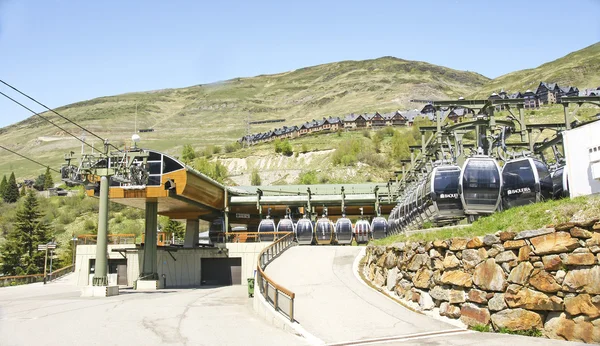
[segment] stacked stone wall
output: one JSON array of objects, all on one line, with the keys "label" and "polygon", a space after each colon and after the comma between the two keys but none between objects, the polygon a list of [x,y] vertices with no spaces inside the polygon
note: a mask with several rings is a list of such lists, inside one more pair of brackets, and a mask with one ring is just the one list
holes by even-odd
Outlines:
[{"label": "stacked stone wall", "polygon": [[478,237],[431,241],[409,241],[386,246],[368,245],[364,274],[373,284],[395,293],[401,299],[411,303],[419,309],[433,311],[443,316],[460,320],[468,326],[489,325],[494,329],[525,330],[540,330],[545,337],[568,340],[600,343],[600,222],[594,220],[589,222],[560,224],[555,227],[514,233],[504,232]]}]

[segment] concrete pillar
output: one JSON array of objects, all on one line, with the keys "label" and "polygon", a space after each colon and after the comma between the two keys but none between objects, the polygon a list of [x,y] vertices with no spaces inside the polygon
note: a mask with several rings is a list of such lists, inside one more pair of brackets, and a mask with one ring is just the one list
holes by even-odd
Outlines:
[{"label": "concrete pillar", "polygon": [[569,130],[571,127],[568,110],[568,103],[564,103],[566,104],[563,104],[564,110],[564,118],[565,122],[566,130]]},{"label": "concrete pillar", "polygon": [[158,201],[146,201],[145,220],[145,239],[142,271],[140,279],[145,280],[158,280],[157,267],[157,239],[158,217]]},{"label": "concrete pillar", "polygon": [[199,219],[187,219],[186,222],[186,227],[184,244],[184,248],[191,248],[196,247],[199,242]]},{"label": "concrete pillar", "polygon": [[102,175],[100,182],[100,194],[99,211],[98,228],[96,249],[95,270],[93,281],[93,286],[108,286],[107,271],[107,246],[108,224],[109,194],[109,184],[108,177]]}]

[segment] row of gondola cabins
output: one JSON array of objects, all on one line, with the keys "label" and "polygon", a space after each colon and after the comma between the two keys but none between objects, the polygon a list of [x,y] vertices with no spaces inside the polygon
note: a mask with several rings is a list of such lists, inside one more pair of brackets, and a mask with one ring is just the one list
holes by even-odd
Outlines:
[{"label": "row of gondola cabins", "polygon": [[337,117],[331,117],[314,120],[307,122],[299,126],[285,126],[263,133],[253,134],[249,136],[245,136],[239,141],[253,143],[268,142],[277,139],[290,139],[314,133],[323,132],[334,132],[341,129],[346,130],[374,129],[389,126],[411,126],[416,118],[420,116],[420,111],[416,109],[404,112],[399,111],[381,114],[377,112],[373,114],[351,114],[347,115],[343,118]]}]

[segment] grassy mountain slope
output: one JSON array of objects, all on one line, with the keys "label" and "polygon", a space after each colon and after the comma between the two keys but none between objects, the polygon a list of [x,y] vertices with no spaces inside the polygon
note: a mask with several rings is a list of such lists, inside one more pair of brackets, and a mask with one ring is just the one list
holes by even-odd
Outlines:
[{"label": "grassy mountain slope", "polygon": [[495,78],[475,93],[475,97],[487,97],[493,92],[497,92],[503,89],[510,92],[525,91],[528,89],[535,90],[541,81],[553,83],[555,82],[562,86],[576,86],[581,89],[586,88],[597,88],[600,84],[600,42],[580,50],[576,51],[554,61],[546,63],[536,68],[523,70],[514,72]]},{"label": "grassy mountain slope", "polygon": [[[473,93],[490,80],[476,73],[454,70],[421,62],[409,61],[388,57],[378,59],[362,61],[347,61],[321,65],[279,74],[235,79],[218,83],[183,88],[124,94],[80,102],[59,108],[60,113],[117,144],[127,144],[135,126],[137,108],[137,128],[154,128],[154,132],[142,134],[142,146],[179,155],[184,144],[192,144],[196,149],[233,142],[245,134],[245,122],[250,113],[251,120],[286,119],[285,124],[292,125],[325,116],[339,116],[352,112],[388,111],[415,107],[408,101],[412,98],[452,98]],[[0,130],[0,143],[18,152],[54,166],[60,166],[64,152],[80,150],[82,144],[38,117],[31,118]],[[43,172],[43,168],[7,153],[0,160],[0,173],[14,171],[20,178],[33,177]],[[50,113],[43,114],[77,135],[81,135],[81,131]],[[252,127],[252,132],[264,131],[284,124],[265,124]],[[85,139],[99,148],[101,142],[87,134]]]}]

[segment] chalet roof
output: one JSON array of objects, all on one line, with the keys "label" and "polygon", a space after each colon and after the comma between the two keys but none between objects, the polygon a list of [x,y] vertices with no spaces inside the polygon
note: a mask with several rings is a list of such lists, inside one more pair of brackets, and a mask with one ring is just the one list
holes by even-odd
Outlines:
[{"label": "chalet roof", "polygon": [[343,120],[345,122],[354,122],[357,116],[353,113],[346,115]]},{"label": "chalet roof", "polygon": [[552,83],[540,82],[539,86],[538,87],[535,92],[537,95],[541,86],[542,88],[542,86],[549,90],[553,91],[560,87],[558,87],[557,83]]}]

